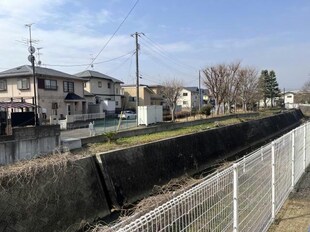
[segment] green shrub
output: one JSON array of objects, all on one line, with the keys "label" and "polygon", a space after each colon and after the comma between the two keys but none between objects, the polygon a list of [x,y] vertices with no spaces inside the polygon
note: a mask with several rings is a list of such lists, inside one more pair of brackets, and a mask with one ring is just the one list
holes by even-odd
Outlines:
[{"label": "green shrub", "polygon": [[207,116],[211,114],[212,106],[211,104],[206,104],[208,105],[204,105],[201,109],[200,112],[201,114],[205,114]]},{"label": "green shrub", "polygon": [[117,132],[113,131],[109,131],[104,133],[103,134],[106,139],[107,139],[108,143],[112,143],[111,142],[116,140],[116,136]]}]

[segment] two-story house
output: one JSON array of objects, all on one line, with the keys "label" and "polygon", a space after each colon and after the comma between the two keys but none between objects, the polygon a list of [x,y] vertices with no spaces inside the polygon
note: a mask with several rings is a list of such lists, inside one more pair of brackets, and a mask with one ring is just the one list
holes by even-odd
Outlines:
[{"label": "two-story house", "polygon": [[91,70],[86,70],[74,75],[85,80],[84,89],[84,94],[86,101],[87,99],[89,113],[100,113],[104,112],[113,114],[120,111],[122,106],[121,102],[122,95],[120,94],[122,81],[119,80],[99,72]]},{"label": "two-story house", "polygon": [[[156,105],[162,105],[163,103],[163,99],[161,95],[154,92],[149,86],[145,85],[140,85],[139,88],[139,106]],[[124,109],[136,109],[136,95],[137,97],[136,90],[137,90],[136,85],[122,85],[122,91],[124,95],[124,99],[123,106],[124,104]]]},{"label": "two-story house", "polygon": [[[48,118],[51,116],[58,118],[62,118],[68,115],[87,113],[87,107],[85,99],[83,98],[84,94],[84,79],[59,71],[47,68],[39,67],[35,67],[36,86],[34,82],[32,66],[28,65],[25,65],[4,71],[0,73],[0,101],[4,102],[7,101],[16,101],[34,103],[35,90],[36,92],[36,101],[38,109],[39,118]],[[29,111],[34,109],[25,109]],[[33,89],[35,85],[37,89]]]},{"label": "two-story house", "polygon": [[195,87],[184,87],[180,93],[180,96],[177,101],[177,105],[181,106],[182,110],[190,110],[194,108],[197,109],[199,106],[199,88]]},{"label": "two-story house", "polygon": [[210,99],[209,100],[208,91],[205,89],[201,89],[199,93],[199,87],[184,87],[180,93],[180,96],[177,101],[177,105],[183,110],[187,111],[194,109],[198,110],[197,109],[199,108],[199,104],[201,106],[208,103]]}]

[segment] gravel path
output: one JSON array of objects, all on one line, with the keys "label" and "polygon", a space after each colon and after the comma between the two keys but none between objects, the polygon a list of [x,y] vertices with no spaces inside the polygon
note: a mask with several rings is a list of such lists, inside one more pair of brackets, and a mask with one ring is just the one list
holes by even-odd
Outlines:
[{"label": "gravel path", "polygon": [[278,214],[274,224],[273,224],[269,230],[269,232],[310,232],[310,166],[306,172],[296,189],[296,192],[291,194],[288,200],[287,200]]}]

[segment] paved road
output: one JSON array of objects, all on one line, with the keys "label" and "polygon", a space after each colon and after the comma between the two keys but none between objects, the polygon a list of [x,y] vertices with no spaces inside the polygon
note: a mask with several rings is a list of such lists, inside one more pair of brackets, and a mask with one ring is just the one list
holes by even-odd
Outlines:
[{"label": "paved road", "polygon": [[[124,130],[136,127],[136,120],[122,120],[119,126],[119,120],[117,119],[104,119],[106,120],[101,120],[95,121],[95,134],[98,135],[108,131]],[[81,128],[77,129],[61,131],[61,139],[74,138],[82,138],[89,137],[90,135],[90,129],[88,128]]]}]

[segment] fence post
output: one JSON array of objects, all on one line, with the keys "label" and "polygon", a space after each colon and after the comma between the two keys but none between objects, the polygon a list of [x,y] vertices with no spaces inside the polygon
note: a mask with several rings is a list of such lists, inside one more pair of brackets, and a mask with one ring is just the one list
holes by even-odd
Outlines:
[{"label": "fence post", "polygon": [[275,217],[275,145],[273,140],[271,150],[272,171],[272,181],[271,179],[272,185],[272,221],[274,221]]},{"label": "fence post", "polygon": [[236,162],[233,166],[233,232],[238,232],[238,168],[239,164],[237,163]]},{"label": "fence post", "polygon": [[305,173],[306,167],[306,145],[307,147],[306,142],[306,125],[308,124],[304,124],[303,131],[304,132],[303,135],[303,169]]},{"label": "fence post", "polygon": [[292,177],[291,182],[292,180],[291,184],[291,188],[294,189],[295,181],[295,129],[291,132],[292,136],[292,153],[291,166],[292,168],[291,179]]}]

